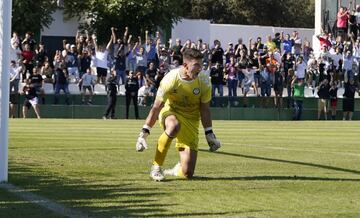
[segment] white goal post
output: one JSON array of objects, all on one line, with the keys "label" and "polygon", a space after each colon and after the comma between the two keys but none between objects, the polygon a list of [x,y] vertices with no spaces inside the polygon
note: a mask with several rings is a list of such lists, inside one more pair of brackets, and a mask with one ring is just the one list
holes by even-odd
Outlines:
[{"label": "white goal post", "polygon": [[8,182],[8,128],[9,106],[9,83],[10,51],[11,29],[12,0],[2,0],[0,3],[0,182]]}]

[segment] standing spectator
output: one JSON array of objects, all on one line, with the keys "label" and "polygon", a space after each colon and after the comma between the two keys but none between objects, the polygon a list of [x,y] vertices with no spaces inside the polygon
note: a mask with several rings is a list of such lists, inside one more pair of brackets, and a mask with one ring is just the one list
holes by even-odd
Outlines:
[{"label": "standing spectator", "polygon": [[275,106],[276,107],[280,109],[283,107],[283,100],[282,96],[283,94],[284,78],[284,72],[282,72],[279,70],[275,72],[274,79],[274,86],[273,86],[275,94],[274,102]]},{"label": "standing spectator", "polygon": [[312,88],[316,86],[318,84],[317,81],[319,81],[318,64],[316,59],[314,58],[316,57],[311,56],[309,60],[307,62],[306,80],[306,82],[310,88]]},{"label": "standing spectator", "polygon": [[88,69],[90,68],[91,70],[91,57],[87,49],[84,49],[80,55],[79,56],[79,75],[81,79],[83,75],[86,74],[87,70]]},{"label": "standing spectator", "polygon": [[309,41],[305,38],[303,48],[303,57],[306,62],[308,61],[310,57],[313,53],[313,50],[311,46]]},{"label": "standing spectator", "polygon": [[[114,59],[114,69],[116,70],[117,80],[118,84],[121,85],[125,84],[126,78],[126,72],[125,74],[126,66],[126,56],[125,45],[121,43],[115,56]],[[121,78],[121,82],[120,84],[120,80]]]},{"label": "standing spectator", "polygon": [[255,83],[256,87],[255,94],[256,92],[258,97],[259,95],[260,97],[258,89],[260,86],[260,70],[259,68],[261,64],[260,57],[257,51],[256,50],[253,54],[253,56],[249,57],[249,63],[255,71],[254,76]]},{"label": "standing spectator", "polygon": [[92,74],[91,75],[91,71],[90,66],[86,71],[86,72],[82,77],[79,82],[80,83],[82,84],[82,89],[81,87],[82,93],[81,91],[82,99],[82,104],[85,104],[86,96],[86,91],[87,89],[89,93],[88,96],[88,104],[90,105],[92,104],[93,88],[93,84],[94,86],[96,82]]},{"label": "standing spectator", "polygon": [[137,78],[133,71],[130,71],[127,79],[125,84],[126,106],[126,119],[130,118],[129,117],[129,108],[132,100],[133,102],[135,113],[135,118],[138,119],[139,119],[138,105],[138,93],[139,87],[138,83]]},{"label": "standing spectator", "polygon": [[201,52],[203,55],[203,61],[204,65],[208,65],[209,67],[210,63],[209,65],[210,55],[209,44],[207,43],[203,43],[203,50],[202,48]]},{"label": "standing spectator", "polygon": [[156,81],[155,77],[156,77],[158,70],[155,66],[156,65],[152,62],[150,62],[149,67],[146,71],[145,76],[146,82],[150,87],[151,92],[154,93],[156,92],[156,86],[155,88]]},{"label": "standing spectator", "polygon": [[60,50],[56,50],[53,60],[53,65],[54,69],[55,69],[59,68],[63,60],[62,57],[61,52]]},{"label": "standing spectator", "polygon": [[[244,107],[246,107],[248,106],[248,102],[247,95],[250,90],[250,86],[251,88],[252,86],[256,93],[257,91],[257,89],[254,78],[255,69],[253,69],[251,64],[249,63],[246,67],[246,68],[241,70],[244,75],[244,92],[243,90],[244,98]],[[258,95],[258,93],[255,94]]]},{"label": "standing spectator", "polygon": [[23,88],[23,92],[25,95],[25,99],[24,101],[22,110],[23,114],[23,118],[27,118],[28,110],[31,108],[29,107],[33,107],[35,113],[38,119],[40,119],[40,111],[38,105],[38,97],[35,88],[30,84],[30,80],[26,80],[26,83],[24,87]]},{"label": "standing spectator", "polygon": [[280,52],[281,54],[281,46],[283,33],[283,31],[281,35],[280,33],[275,33],[275,36],[272,40],[274,44],[275,42],[276,47]]},{"label": "standing spectator", "polygon": [[54,104],[58,104],[59,100],[59,96],[61,89],[65,93],[66,97],[65,101],[68,106],[69,104],[69,97],[68,80],[68,73],[64,63],[62,63],[55,71],[55,91]]},{"label": "standing spectator", "polygon": [[271,35],[268,35],[266,36],[267,40],[265,43],[265,45],[268,49],[269,52],[273,52],[275,50],[276,46],[276,45],[273,41]]},{"label": "standing spectator", "polygon": [[16,62],[17,63],[20,58],[21,54],[21,52],[18,41],[15,39],[16,40],[12,40],[10,48],[10,61],[12,61],[12,60]]},{"label": "standing spectator", "polygon": [[94,42],[95,50],[96,65],[97,77],[97,83],[100,83],[105,84],[106,76],[107,76],[108,64],[107,60],[109,52],[109,49],[112,43],[112,36],[110,39],[106,47],[100,46],[96,43],[97,38],[94,34],[92,37]]},{"label": "standing spectator", "polygon": [[42,76],[44,80],[44,83],[49,83],[54,84],[54,73],[53,69],[48,61],[45,61],[43,66],[42,66],[40,71]]},{"label": "standing spectator", "polygon": [[297,61],[295,66],[296,70],[295,74],[298,79],[303,79],[305,78],[307,65],[306,64],[304,60],[303,62],[303,58],[304,57],[300,56]]},{"label": "standing spectator", "polygon": [[107,88],[107,96],[108,102],[107,106],[103,119],[115,119],[115,109],[117,100],[118,84],[117,85],[116,71],[114,70],[112,70],[110,76],[107,80],[106,86]]},{"label": "standing spectator", "polygon": [[78,54],[76,50],[76,47],[73,43],[70,47],[70,51],[67,52],[65,57],[65,61],[68,73],[69,73],[69,77],[70,75],[75,81],[75,83],[79,81],[78,57]]},{"label": "standing spectator", "polygon": [[157,68],[159,66],[158,57],[156,46],[156,44],[152,38],[150,36],[149,38],[149,33],[147,29],[145,32],[145,48],[147,56],[147,65],[145,66],[148,66],[150,62],[153,62]]},{"label": "standing spectator", "polygon": [[238,81],[237,77],[238,71],[237,65],[235,62],[234,56],[230,58],[230,63],[226,64],[226,67],[224,68],[225,76],[226,81],[227,79],[228,85],[228,94],[229,98],[232,98],[237,97],[237,85]]},{"label": "standing spectator", "polygon": [[41,68],[46,60],[47,59],[48,59],[47,53],[45,49],[45,46],[43,42],[40,42],[38,47],[35,51],[35,56],[36,66],[40,68]]},{"label": "standing spectator", "polygon": [[349,80],[346,74],[345,79],[345,83],[344,85],[345,91],[343,95],[343,120],[349,119],[347,120],[352,120],[352,116],[354,111],[354,100],[355,92],[358,91],[359,91],[358,88],[354,82],[353,78]]},{"label": "standing spectator", "polygon": [[147,68],[147,54],[145,49],[141,45],[141,39],[139,36],[138,39],[139,40],[135,45],[133,49],[133,55],[135,56],[136,64],[136,71],[141,71],[139,72],[145,73]]},{"label": "standing spectator", "polygon": [[225,62],[226,64],[230,62],[230,57],[234,55],[235,55],[235,49],[233,47],[233,43],[230,42],[228,45],[228,47],[225,52],[224,54],[225,56]]},{"label": "standing spectator", "polygon": [[352,70],[353,68],[353,58],[351,54],[351,51],[346,51],[346,55],[344,52],[342,63],[342,72],[345,74],[347,74],[349,80],[354,78],[354,74]]},{"label": "standing spectator", "polygon": [[29,45],[30,50],[33,51],[34,51],[36,45],[36,41],[34,40],[32,36],[33,34],[31,32],[27,32],[25,35],[25,37],[21,44],[24,46],[27,44],[28,45]]},{"label": "standing spectator", "polygon": [[322,119],[321,118],[321,113],[324,112],[324,116],[325,120],[327,120],[328,104],[329,103],[328,101],[330,97],[330,87],[329,83],[327,79],[325,79],[319,84],[318,89],[318,93],[317,93],[319,97],[318,102],[318,120]]},{"label": "standing spectator", "polygon": [[294,90],[294,111],[293,120],[300,120],[302,115],[303,108],[304,90],[305,86],[304,79],[298,78],[295,76],[292,81],[292,86]]},{"label": "standing spectator", "polygon": [[[243,40],[244,39],[240,38],[239,37],[238,42],[235,46],[234,48],[234,52],[236,52],[238,50],[245,50],[246,55],[248,53],[248,49],[244,43],[243,44]],[[239,56],[236,56],[237,59]]]},{"label": "standing spectator", "polygon": [[346,7],[340,7],[340,8],[337,14],[337,24],[336,22],[337,32],[338,36],[341,36],[343,39],[347,33],[347,25],[349,16],[349,12]]},{"label": "standing spectator", "polygon": [[264,47],[264,45],[261,40],[263,39],[260,37],[258,37],[256,43],[256,47],[260,55],[261,54],[262,55],[266,52],[263,51]]},{"label": "standing spectator", "polygon": [[291,83],[292,83],[292,79],[294,76],[294,72],[293,68],[292,68],[288,70],[288,73],[286,79],[287,97],[288,95],[287,100],[287,108],[292,108],[293,106],[293,91]]},{"label": "standing spectator", "polygon": [[169,70],[170,63],[171,59],[169,53],[169,52],[165,47],[160,44],[160,40],[158,40],[157,43],[157,50],[159,62],[159,66],[163,66],[164,70],[168,72]]},{"label": "standing spectator", "polygon": [[329,37],[328,34],[322,31],[322,34],[320,35],[315,36],[318,38],[320,43],[320,47],[325,47],[323,46],[327,47],[327,49],[328,51],[330,47],[331,49],[332,44],[330,40],[329,41]]},{"label": "standing spectator", "polygon": [[[356,5],[356,9],[354,10],[356,10],[354,15],[356,18],[356,34],[359,34],[360,28],[360,5]],[[358,35],[355,35],[355,37],[356,39]]]},{"label": "standing spectator", "polygon": [[39,71],[41,70],[37,67],[34,67],[33,69],[33,73],[29,78],[31,86],[34,88],[37,94],[40,94],[42,102],[42,104],[45,104],[45,101],[43,85],[43,79]]},{"label": "standing spectator", "polygon": [[302,49],[302,40],[299,36],[299,34],[296,30],[295,32],[294,30],[292,39],[294,43],[294,44],[292,48],[292,53],[296,56],[294,57],[299,57],[301,55]]},{"label": "standing spectator", "polygon": [[219,63],[223,64],[223,59],[224,51],[221,46],[221,44],[219,40],[214,40],[214,47],[211,51],[211,63],[215,63],[219,62]]},{"label": "standing spectator", "polygon": [[[176,43],[172,48],[172,55],[171,53],[172,59],[172,61],[173,63],[176,59],[181,66],[183,60],[182,58],[182,54],[181,51],[183,46],[181,44],[181,40],[178,38],[177,38],[175,43]],[[171,40],[169,42],[171,48],[172,45]]]},{"label": "standing spectator", "polygon": [[239,48],[242,46],[238,46],[240,47],[236,50],[235,57],[239,54],[239,57],[235,60],[237,60],[237,68],[239,69],[239,73],[238,71],[237,75],[239,87],[242,87],[243,80],[245,79],[245,76],[242,70],[245,70],[250,61],[247,55],[246,50]]},{"label": "standing spectator", "polygon": [[331,109],[331,119],[334,120],[336,119],[337,100],[337,90],[338,92],[337,83],[335,81],[331,80],[330,84],[331,86],[329,90],[330,103]]},{"label": "standing spectator", "polygon": [[[88,32],[86,30],[86,36],[82,35],[79,30],[78,30],[76,34],[76,49],[79,53],[81,55],[83,51],[87,49],[87,40],[89,40]],[[82,75],[79,76],[82,77]],[[85,71],[84,72],[85,74]]]},{"label": "standing spectator", "polygon": [[271,78],[270,73],[267,68],[262,65],[260,65],[260,85],[261,89],[262,105],[264,107],[268,107],[269,101],[270,95],[271,97],[271,86],[272,82]]},{"label": "standing spectator", "polygon": [[12,59],[10,66],[10,92],[11,94],[15,94],[19,93],[19,88],[20,74],[21,70],[23,70],[22,66],[17,66],[16,62],[13,60]]},{"label": "standing spectator", "polygon": [[27,80],[27,74],[30,75],[32,74],[34,66],[33,64],[34,58],[34,53],[32,52],[29,44],[25,44],[24,46],[24,50],[21,52],[22,60],[23,58],[23,63],[25,67],[25,71],[24,69],[22,76],[22,80],[24,83],[26,78]]},{"label": "standing spectator", "polygon": [[219,62],[217,62],[214,67],[211,67],[210,74],[212,86],[212,96],[213,98],[216,94],[216,90],[217,90],[220,97],[224,96],[223,95],[223,87],[224,77],[223,72],[224,70],[222,66]]}]

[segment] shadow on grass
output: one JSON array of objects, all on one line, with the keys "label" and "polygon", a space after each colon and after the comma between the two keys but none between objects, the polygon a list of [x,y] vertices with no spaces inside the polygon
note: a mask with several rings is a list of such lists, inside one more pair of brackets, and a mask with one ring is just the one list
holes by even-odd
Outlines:
[{"label": "shadow on grass", "polygon": [[174,204],[158,204],[156,199],[167,194],[156,188],[146,187],[137,187],[133,185],[128,181],[112,181],[108,183],[96,181],[92,182],[91,181],[71,180],[64,178],[60,178],[59,176],[42,171],[35,171],[37,166],[25,167],[12,164],[9,171],[9,182],[15,185],[33,193],[47,198],[73,209],[78,210],[92,217],[126,217],[147,216],[147,214],[157,214],[168,213],[168,207],[174,206]]},{"label": "shadow on grass", "polygon": [[[336,167],[325,165],[310,163],[298,161],[294,161],[279,159],[273,158],[263,157],[248,155],[232,153],[227,152],[217,151],[216,154],[226,155],[230,156],[246,158],[260,160],[276,162],[283,163],[300,165],[313,167],[325,169],[330,170],[338,171],[356,174],[360,174],[360,171],[356,170],[348,169],[344,168]],[[199,151],[212,153],[210,151],[203,149],[199,149]]]},{"label": "shadow on grass", "polygon": [[[120,181],[104,181],[105,179],[96,181],[68,179],[49,172],[35,164],[27,166],[16,164],[11,164],[9,172],[9,182],[25,190],[52,200],[72,209],[77,210],[91,217],[173,217],[182,216],[186,217],[197,216],[214,216],[233,215],[235,211],[227,212],[205,212],[185,213],[173,211],[177,205],[172,202],[165,204],[159,202],[158,199],[175,193],[163,191],[152,185],[149,187],[137,185],[132,180]],[[236,211],[235,213],[250,213],[258,211]],[[101,174],[95,176],[101,179]],[[24,212],[31,213],[31,209]]]}]

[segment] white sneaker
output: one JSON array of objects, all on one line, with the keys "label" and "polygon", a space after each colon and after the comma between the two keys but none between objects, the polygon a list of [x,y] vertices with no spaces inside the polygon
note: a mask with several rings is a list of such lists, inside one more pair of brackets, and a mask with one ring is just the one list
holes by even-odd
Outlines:
[{"label": "white sneaker", "polygon": [[164,175],[177,176],[178,176],[178,172],[181,167],[181,165],[179,161],[173,168],[164,170]]},{"label": "white sneaker", "polygon": [[155,181],[161,181],[165,179],[164,175],[160,166],[157,165],[153,165],[151,168],[150,177]]}]

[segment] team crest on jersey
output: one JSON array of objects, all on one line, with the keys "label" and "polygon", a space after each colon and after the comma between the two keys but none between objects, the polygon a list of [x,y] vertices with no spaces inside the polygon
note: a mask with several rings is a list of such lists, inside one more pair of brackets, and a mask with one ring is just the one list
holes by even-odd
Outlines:
[{"label": "team crest on jersey", "polygon": [[193,90],[193,94],[196,95],[198,95],[200,93],[200,89],[198,88],[194,88]]}]

